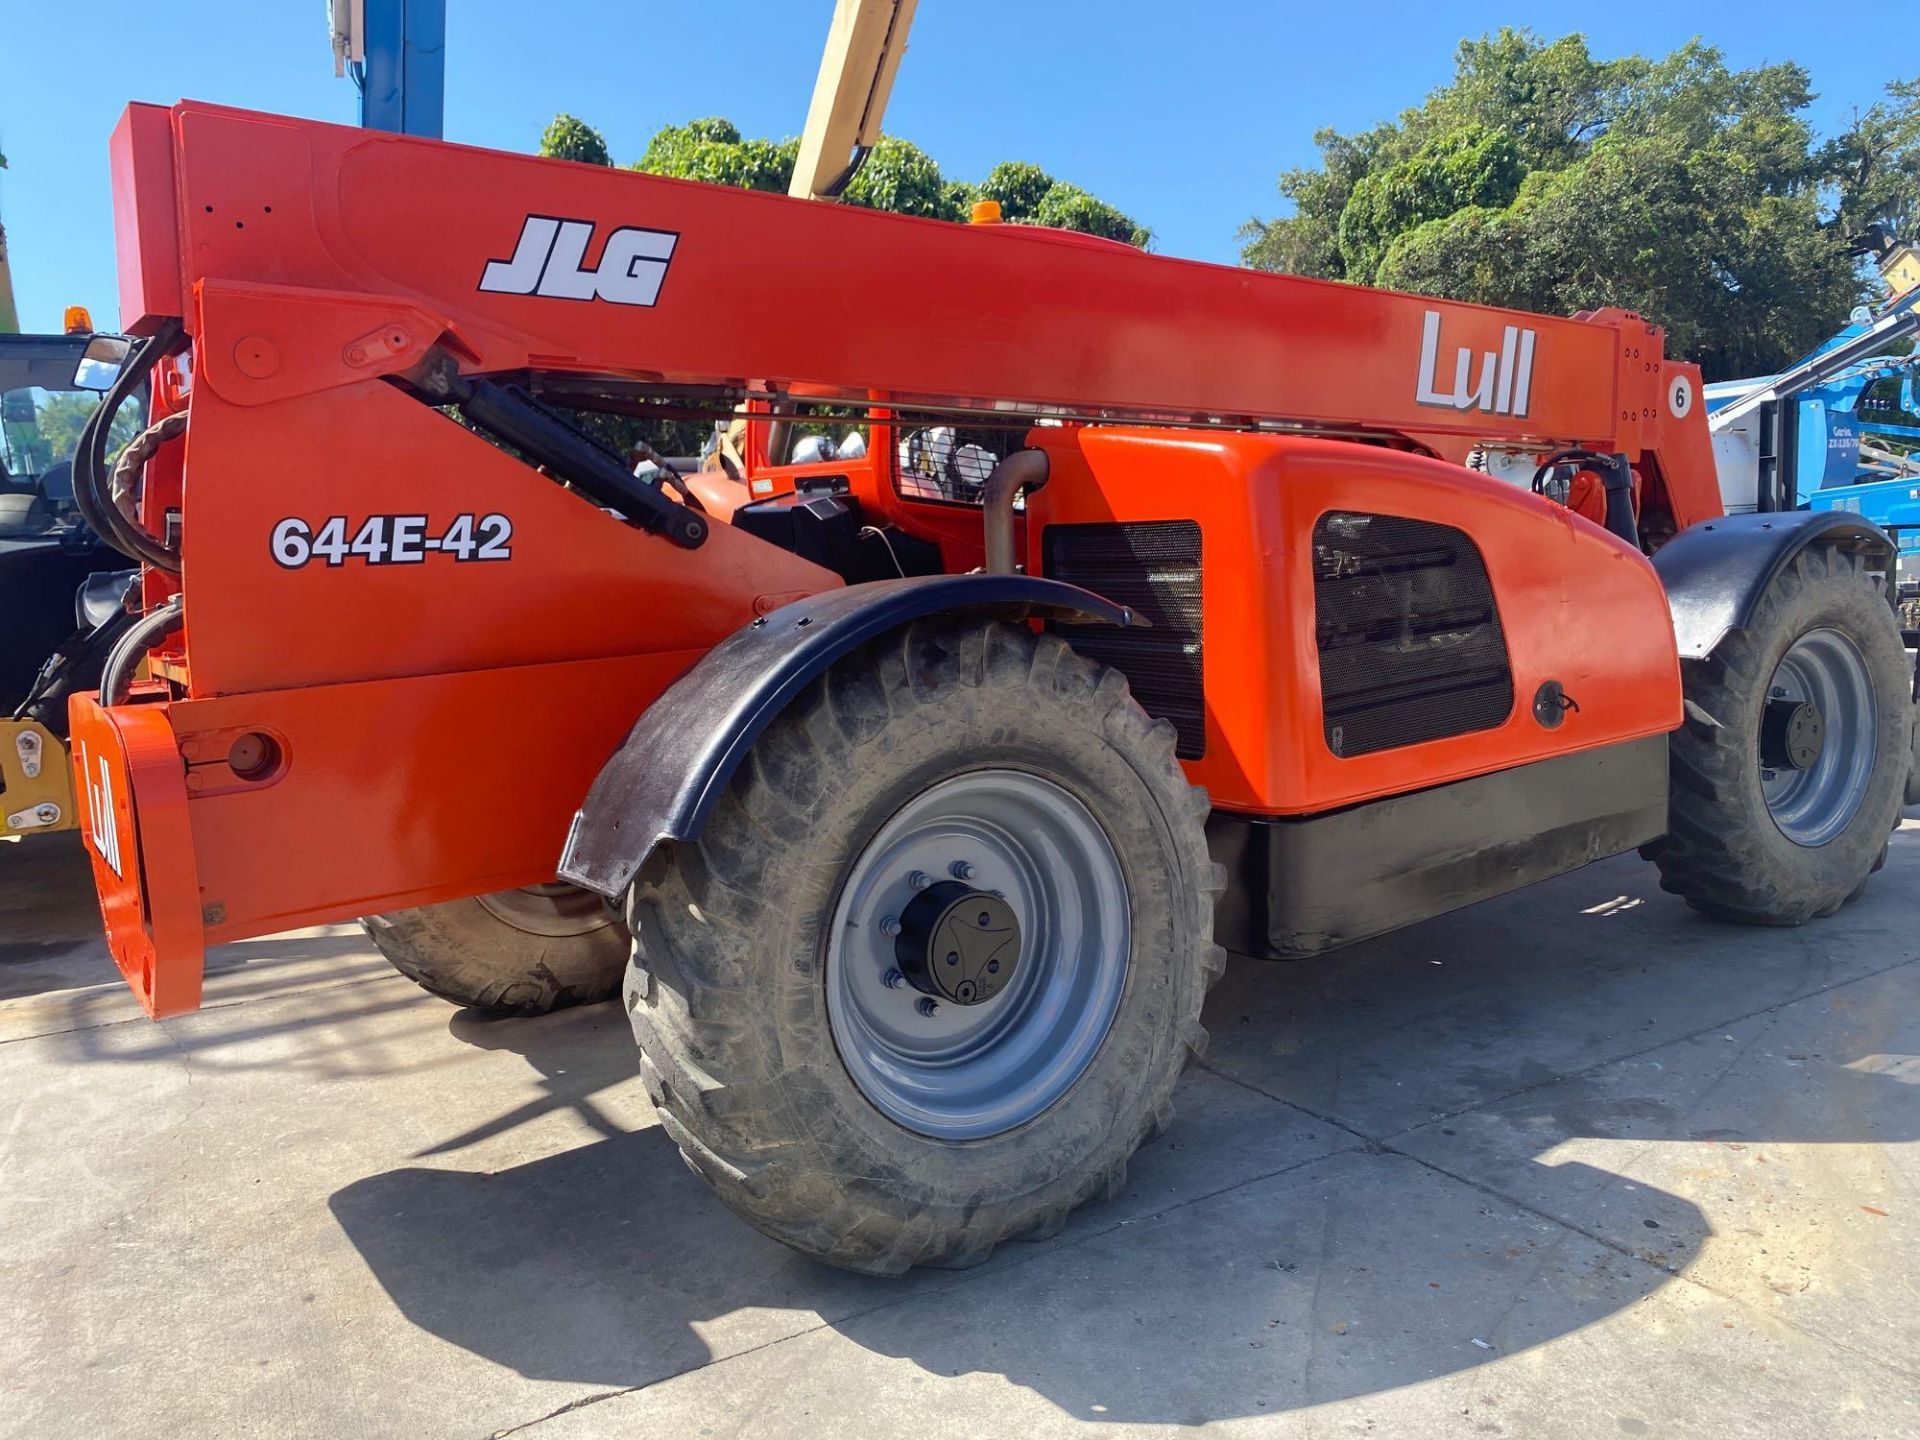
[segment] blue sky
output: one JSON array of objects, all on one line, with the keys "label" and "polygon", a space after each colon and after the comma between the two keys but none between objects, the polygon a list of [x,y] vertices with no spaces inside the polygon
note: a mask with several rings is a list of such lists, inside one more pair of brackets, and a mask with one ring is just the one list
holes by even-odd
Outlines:
[{"label": "blue sky", "polygon": [[[1741,66],[1793,58],[1811,69],[1822,129],[1877,98],[1886,81],[1920,73],[1920,0],[1825,10],[1768,0],[1565,3],[1283,4],[1273,0],[921,0],[887,128],[922,144],[954,178],[977,179],[1001,159],[1029,159],[1115,203],[1155,230],[1157,249],[1173,255],[1232,262],[1241,221],[1278,208],[1272,182],[1280,168],[1309,160],[1316,127],[1359,128],[1401,109],[1447,78],[1458,38],[1521,22],[1549,36],[1582,30],[1599,53],[1663,53],[1698,33]],[[106,140],[124,102],[190,97],[352,124],[358,111],[351,82],[333,79],[321,0],[78,0],[0,0],[0,144],[12,166],[0,175],[0,221],[7,226],[23,326],[56,329],[64,304],[87,303],[103,327],[117,314]],[[723,113],[749,134],[785,136],[801,129],[831,6],[830,0],[449,0],[447,138],[527,151],[556,110],[570,110],[603,130],[618,161],[634,159],[658,125]]]}]

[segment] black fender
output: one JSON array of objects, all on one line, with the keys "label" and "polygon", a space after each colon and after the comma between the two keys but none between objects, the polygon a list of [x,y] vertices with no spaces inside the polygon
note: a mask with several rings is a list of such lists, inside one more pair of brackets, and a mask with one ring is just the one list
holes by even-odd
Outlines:
[{"label": "black fender", "polygon": [[800,691],[837,659],[884,633],[933,615],[968,615],[1013,619],[1042,615],[1085,623],[1146,625],[1132,610],[1065,582],[1018,574],[976,573],[885,580],[826,591],[780,608],[738,630],[713,648],[641,715],[618,752],[603,766],[569,830],[558,873],[561,878],[615,900],[621,896],[646,858],[662,840],[696,840],[710,810],[755,740]]},{"label": "black fender", "polygon": [[1745,514],[1696,523],[1681,531],[1653,554],[1652,563],[1668,595],[1679,657],[1698,660],[1710,656],[1728,632],[1748,626],[1761,595],[1795,555],[1812,544],[1831,545],[1851,553],[1862,554],[1889,572],[1888,598],[1892,601],[1891,571],[1896,551],[1886,533],[1854,513],[1842,511],[1788,511]]}]

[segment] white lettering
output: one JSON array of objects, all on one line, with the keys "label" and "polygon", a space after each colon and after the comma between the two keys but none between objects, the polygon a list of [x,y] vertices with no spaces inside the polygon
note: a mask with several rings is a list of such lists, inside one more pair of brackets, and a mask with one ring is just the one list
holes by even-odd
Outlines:
[{"label": "white lettering", "polygon": [[97,765],[98,781],[96,785],[93,764],[84,741],[80,745],[80,771],[85,780],[89,815],[89,834],[96,851],[116,876],[124,878],[117,823],[113,807],[110,776],[106,757],[99,757]]},{"label": "white lettering", "polygon": [[677,236],[663,232],[624,227],[610,235],[597,273],[596,290],[599,297],[615,303],[648,306],[655,304],[677,241]]},{"label": "white lettering", "polygon": [[1475,352],[1466,346],[1456,348],[1450,391],[1442,392],[1435,386],[1440,367],[1441,313],[1428,309],[1423,318],[1421,353],[1416,386],[1416,402],[1423,405],[1525,417],[1528,408],[1536,332],[1511,325],[1504,327],[1500,351],[1480,351],[1478,377],[1474,377]]},{"label": "white lettering", "polygon": [[600,299],[623,305],[654,306],[679,237],[673,233],[634,227],[615,228],[608,236],[597,264],[589,270],[585,263],[595,229],[593,222],[532,215],[525,219],[521,235],[510,260],[488,260],[478,288],[482,291],[584,301]]},{"label": "white lettering", "polygon": [[569,220],[561,224],[546,270],[539,283],[538,293],[549,298],[588,300],[594,299],[596,275],[581,268],[593,231],[591,222]]},{"label": "white lettering", "polygon": [[1452,404],[1451,398],[1440,394],[1433,386],[1436,366],[1441,318],[1438,312],[1429,310],[1424,314],[1422,345],[1416,400],[1418,404],[1439,406]]},{"label": "white lettering", "polygon": [[560,222],[549,217],[528,216],[511,260],[489,260],[478,287],[483,291],[514,294],[533,294],[547,263]]}]

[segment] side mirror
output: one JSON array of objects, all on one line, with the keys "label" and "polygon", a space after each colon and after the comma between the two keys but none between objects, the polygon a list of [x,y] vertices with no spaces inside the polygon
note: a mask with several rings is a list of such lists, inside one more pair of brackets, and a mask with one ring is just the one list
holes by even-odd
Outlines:
[{"label": "side mirror", "polygon": [[75,388],[101,392],[109,390],[118,378],[120,370],[130,352],[130,342],[123,337],[108,335],[95,335],[90,340],[76,369],[73,383]]}]

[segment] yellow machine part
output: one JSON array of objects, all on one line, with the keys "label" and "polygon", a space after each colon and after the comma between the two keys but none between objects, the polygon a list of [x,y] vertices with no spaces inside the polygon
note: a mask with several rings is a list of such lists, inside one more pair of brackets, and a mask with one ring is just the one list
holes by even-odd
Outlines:
[{"label": "yellow machine part", "polygon": [[10,837],[66,830],[77,827],[70,762],[65,744],[35,721],[0,719],[0,815],[5,817],[0,833]]}]

